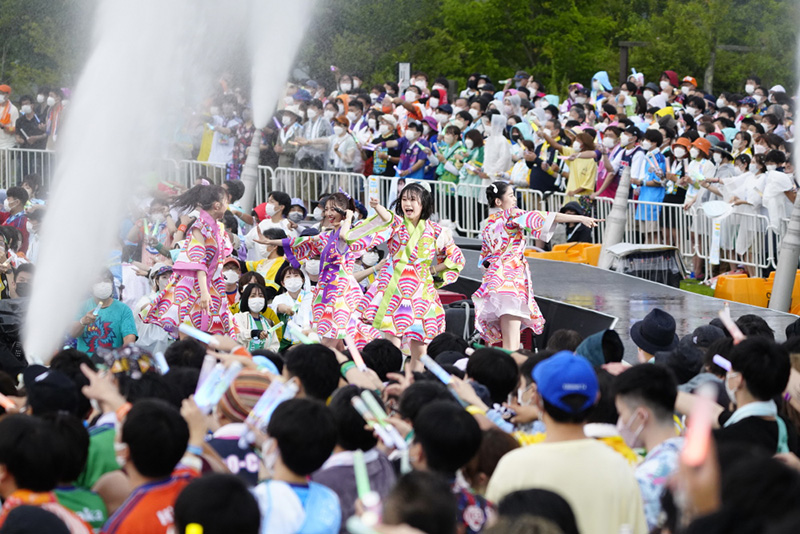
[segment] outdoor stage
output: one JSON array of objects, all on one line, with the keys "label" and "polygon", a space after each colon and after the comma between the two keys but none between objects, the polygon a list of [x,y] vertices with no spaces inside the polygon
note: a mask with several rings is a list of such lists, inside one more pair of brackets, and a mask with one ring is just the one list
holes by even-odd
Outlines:
[{"label": "outdoor stage", "polygon": [[[725,301],[685,291],[657,283],[587,265],[539,259],[529,259],[535,295],[574,306],[600,312],[617,318],[615,328],[625,345],[625,359],[631,361],[635,358],[636,348],[629,336],[629,327],[657,306],[675,316],[678,337],[691,333],[693,329],[714,319]],[[731,313],[734,318],[746,314],[755,314],[764,318],[775,331],[777,341],[782,342],[785,338],[785,327],[796,320],[797,316],[768,309],[730,302]],[[468,239],[456,239],[466,258],[466,265],[461,274],[464,284],[459,287],[464,293],[471,285],[475,290],[480,283],[482,272],[478,267],[478,261],[480,241]],[[562,316],[559,320],[559,327],[565,327]]]}]

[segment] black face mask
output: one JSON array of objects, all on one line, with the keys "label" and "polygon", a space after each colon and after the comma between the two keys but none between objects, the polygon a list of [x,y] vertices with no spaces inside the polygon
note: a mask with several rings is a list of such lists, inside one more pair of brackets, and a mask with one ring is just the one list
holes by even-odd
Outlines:
[{"label": "black face mask", "polygon": [[467,86],[469,89],[476,90],[477,88],[477,80],[471,80],[467,82]]},{"label": "black face mask", "polygon": [[31,283],[24,282],[16,284],[16,292],[18,297],[26,297],[30,296],[32,290],[31,287]]}]

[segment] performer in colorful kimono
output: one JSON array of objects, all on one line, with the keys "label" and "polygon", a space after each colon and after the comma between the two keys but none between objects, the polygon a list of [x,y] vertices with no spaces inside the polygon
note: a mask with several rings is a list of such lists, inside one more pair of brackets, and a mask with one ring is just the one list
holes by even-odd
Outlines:
[{"label": "performer in colorful kimono", "polygon": [[188,238],[173,267],[173,275],[167,287],[157,295],[150,309],[143,319],[145,323],[156,324],[177,338],[179,325],[185,323],[208,333],[234,336],[234,325],[227,304],[224,279],[221,272],[222,262],[232,251],[232,246],[220,222],[227,209],[227,196],[224,188],[214,185],[198,185],[176,198],[172,206],[186,213],[197,209],[198,216],[188,230],[181,226]]},{"label": "performer in colorful kimono", "polygon": [[327,198],[323,212],[327,224],[332,230],[308,237],[299,237],[295,239],[273,240],[257,239],[256,242],[267,245],[282,245],[287,259],[292,266],[299,268],[301,260],[320,257],[320,276],[314,292],[312,308],[312,330],[316,332],[324,345],[342,349],[345,336],[349,334],[360,349],[368,342],[380,335],[377,331],[367,328],[359,319],[356,309],[363,295],[358,283],[353,276],[355,260],[371,247],[372,237],[368,235],[361,239],[348,243],[342,238],[350,229],[356,207],[354,201],[343,191],[331,195]]},{"label": "performer in colorful kimono", "polygon": [[490,214],[482,234],[483,243],[479,263],[485,271],[481,287],[473,294],[476,313],[476,328],[488,345],[502,343],[503,348],[509,350],[519,350],[521,328],[531,328],[535,334],[541,334],[545,321],[535,300],[528,263],[524,256],[526,229],[535,238],[548,241],[552,235],[554,223],[581,223],[591,228],[596,226],[599,221],[590,217],[550,212],[518,210],[514,189],[509,183],[497,181],[488,186],[486,192],[488,203],[496,212]]},{"label": "performer in colorful kimono", "polygon": [[373,198],[369,204],[377,213],[359,226],[351,230],[347,237],[348,242],[358,242],[370,234],[374,235],[372,247],[386,241],[390,253],[388,261],[366,293],[359,307],[363,321],[384,333],[385,337],[400,346],[404,340],[409,344],[414,366],[430,341],[445,330],[445,314],[436,288],[454,282],[465,263],[461,250],[456,246],[450,231],[429,220],[434,208],[432,194],[424,187],[416,182],[403,187],[393,214],[378,204],[378,200]]}]

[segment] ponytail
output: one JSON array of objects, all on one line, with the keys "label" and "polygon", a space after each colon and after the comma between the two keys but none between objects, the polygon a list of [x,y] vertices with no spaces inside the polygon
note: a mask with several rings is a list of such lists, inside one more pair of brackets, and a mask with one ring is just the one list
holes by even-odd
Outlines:
[{"label": "ponytail", "polygon": [[172,204],[174,208],[191,211],[198,208],[209,211],[215,202],[222,202],[226,197],[226,191],[221,186],[213,185],[197,185],[175,198]]}]

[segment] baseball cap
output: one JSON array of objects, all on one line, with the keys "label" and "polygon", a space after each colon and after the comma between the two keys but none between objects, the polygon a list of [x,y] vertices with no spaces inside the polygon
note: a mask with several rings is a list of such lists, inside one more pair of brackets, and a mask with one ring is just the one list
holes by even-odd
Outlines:
[{"label": "baseball cap", "polygon": [[[598,391],[598,383],[596,375],[590,363],[584,358],[580,357],[569,351],[562,351],[536,365],[532,374],[532,379],[536,382],[539,393],[545,401],[568,413],[581,413],[595,404]],[[586,397],[585,401],[577,410],[563,402],[564,397],[577,394]]]},{"label": "baseball cap", "polygon": [[73,414],[77,414],[78,402],[77,388],[74,382],[64,373],[39,365],[31,365],[23,371],[23,380],[28,397],[27,402],[34,414],[40,416],[47,413],[66,411]]}]

